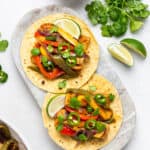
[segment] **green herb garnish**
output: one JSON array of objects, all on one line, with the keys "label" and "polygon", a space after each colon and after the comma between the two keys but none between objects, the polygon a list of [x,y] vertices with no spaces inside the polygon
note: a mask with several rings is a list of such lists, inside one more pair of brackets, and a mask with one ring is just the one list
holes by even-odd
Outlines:
[{"label": "green herb garnish", "polygon": [[1,40],[0,43],[0,51],[5,51],[7,49],[8,45],[8,41],[6,40]]},{"label": "green herb garnish", "polygon": [[111,93],[111,95],[110,93],[108,97],[111,102],[115,99],[115,95]]},{"label": "green herb garnish", "polygon": [[5,72],[1,70],[0,71],[0,83],[5,83],[6,82],[8,78],[8,74]]},{"label": "green herb garnish", "polygon": [[50,29],[50,33],[58,32],[58,27],[57,26],[53,26],[51,30]]},{"label": "green herb garnish", "polygon": [[75,50],[74,48],[75,52],[78,57],[82,57],[84,53],[84,49],[83,44],[78,44],[75,48]]},{"label": "green herb garnish", "polygon": [[58,121],[61,125],[63,123],[64,119],[64,117],[62,116],[58,116]]},{"label": "green herb garnish", "polygon": [[95,116],[99,115],[99,108],[98,108],[94,110],[93,115]]},{"label": "green herb garnish", "polygon": [[89,90],[94,92],[95,91],[97,90],[96,86],[91,85],[90,87],[89,85]]},{"label": "green herb garnish", "polygon": [[50,45],[49,44],[47,48],[48,52],[52,53],[50,52],[53,52],[53,47]]},{"label": "green herb garnish", "polygon": [[72,97],[70,100],[70,107],[74,109],[76,109],[80,108],[81,104],[80,101],[78,101],[77,97]]},{"label": "green herb garnish", "polygon": [[145,19],[149,17],[150,13],[150,12],[148,9],[148,5],[143,3],[139,0],[105,0],[105,3],[103,3],[99,0],[94,0],[89,4],[87,4],[85,8],[87,12],[87,14],[90,20],[93,25],[102,24],[101,29],[103,37],[104,36],[108,37],[115,36],[117,37],[122,35],[126,32],[128,28],[128,24],[130,23],[130,28],[131,32],[134,32],[140,29],[143,25]]},{"label": "green herb garnish", "polygon": [[57,125],[56,129],[59,133],[63,128],[63,124],[58,124],[58,127]]},{"label": "green herb garnish", "polygon": [[78,137],[79,140],[82,141],[87,141],[89,139],[85,136],[87,135],[81,134],[79,134]]},{"label": "green herb garnish", "polygon": [[102,132],[106,129],[106,125],[102,123],[99,121],[97,121],[96,124],[96,130],[97,128],[98,132]]},{"label": "green herb garnish", "polygon": [[34,48],[31,50],[31,54],[34,56],[38,56],[40,53],[40,49],[38,48]]},{"label": "green herb garnish", "polygon": [[65,80],[61,81],[58,83],[58,88],[61,89],[65,88],[67,84],[67,81]]},{"label": "green herb garnish", "polygon": [[54,36],[48,36],[44,39],[52,41],[56,41],[56,37]]}]

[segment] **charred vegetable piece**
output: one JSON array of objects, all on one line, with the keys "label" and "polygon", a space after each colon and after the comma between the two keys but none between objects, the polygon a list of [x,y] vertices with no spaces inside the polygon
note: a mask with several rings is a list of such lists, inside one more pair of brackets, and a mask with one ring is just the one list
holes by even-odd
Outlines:
[{"label": "charred vegetable piece", "polygon": [[71,112],[68,117],[68,124],[72,126],[75,126],[79,125],[80,121],[80,119],[79,115],[75,112]]},{"label": "charred vegetable piece", "polygon": [[56,41],[56,37],[54,36],[48,36],[44,39],[52,41]]},{"label": "charred vegetable piece", "polygon": [[19,146],[17,141],[13,139],[6,141],[3,145],[1,149],[2,150],[19,150]]},{"label": "charred vegetable piece", "polygon": [[55,65],[59,66],[59,68],[61,68],[65,73],[71,77],[75,77],[78,76],[78,73],[74,71],[69,67],[68,66],[61,56],[55,55],[51,55],[51,58]]},{"label": "charred vegetable piece", "polygon": [[7,126],[3,124],[0,124],[0,143],[3,143],[11,138],[11,135],[9,130]]},{"label": "charred vegetable piece", "polygon": [[97,104],[94,99],[91,99],[91,101],[89,103],[90,106],[95,110],[99,109],[99,114],[102,120],[105,121],[110,120],[111,119],[113,115],[113,111],[112,110],[108,108],[109,109],[106,109]]},{"label": "charred vegetable piece", "polygon": [[90,99],[92,95],[89,91],[81,89],[75,89],[71,88],[67,90],[67,93],[72,93],[81,95],[85,95],[87,101],[90,101]]},{"label": "charred vegetable piece", "polygon": [[61,70],[57,68],[54,68],[51,72],[47,72],[41,63],[41,61],[40,56],[33,56],[32,59],[35,65],[37,65],[40,71],[43,75],[45,77],[52,80],[53,79],[54,79],[64,74],[65,73]]},{"label": "charred vegetable piece", "polygon": [[32,70],[33,71],[40,73],[40,71],[38,67],[34,66],[29,66],[28,68]]},{"label": "charred vegetable piece", "polygon": [[94,129],[96,125],[96,120],[92,119],[88,120],[85,122],[85,128],[91,130],[89,129]]}]

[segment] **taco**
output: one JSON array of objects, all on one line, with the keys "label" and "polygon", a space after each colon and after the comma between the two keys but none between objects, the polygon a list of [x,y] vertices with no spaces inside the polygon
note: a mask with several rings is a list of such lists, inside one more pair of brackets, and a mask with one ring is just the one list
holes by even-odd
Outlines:
[{"label": "taco", "polygon": [[[98,45],[93,35],[85,23],[77,17],[66,14],[54,14],[45,17],[38,20],[29,27],[26,32],[22,41],[20,53],[22,65],[27,76],[31,80],[33,84],[42,89],[46,91],[56,93],[61,92],[65,92],[67,88],[79,88],[86,83],[95,71],[97,67],[99,59],[99,50]],[[63,82],[65,79],[65,86],[59,86],[58,88],[59,83]]]},{"label": "taco", "polygon": [[44,121],[44,125],[48,130],[49,135],[55,143],[59,145],[62,148],[66,150],[85,150],[89,149],[91,150],[95,150],[99,149],[103,147],[115,138],[121,126],[123,116],[122,111],[122,107],[120,99],[117,91],[111,82],[110,82],[103,77],[99,75],[94,75],[82,89],[68,89],[66,93],[61,95],[47,94],[45,100],[42,111],[43,121]]}]

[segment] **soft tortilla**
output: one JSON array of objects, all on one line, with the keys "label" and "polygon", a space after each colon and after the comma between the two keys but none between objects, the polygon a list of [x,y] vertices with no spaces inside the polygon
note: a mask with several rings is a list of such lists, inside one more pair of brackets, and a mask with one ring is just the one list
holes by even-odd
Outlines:
[{"label": "soft tortilla", "polygon": [[[38,20],[28,28],[24,36],[21,46],[20,53],[22,65],[27,76],[32,82],[33,84],[39,88],[49,92],[57,93],[61,92],[65,92],[67,88],[79,88],[87,82],[96,70],[98,65],[99,57],[99,48],[97,43],[93,35],[90,30],[84,22],[78,18],[74,16],[71,16],[67,14],[53,14],[40,19],[41,20]],[[60,79],[50,80],[49,80],[43,77],[42,74],[41,74],[30,69],[28,67],[33,65],[30,58],[31,56],[31,49],[33,48],[35,41],[34,34],[40,26],[41,24],[46,23],[51,23],[60,18],[68,18],[76,21],[80,26],[82,31],[82,35],[83,35],[87,36],[91,38],[91,41],[89,47],[87,51],[89,56],[90,56],[90,61],[86,64],[84,66],[79,76],[75,78],[67,80],[67,87],[61,90],[58,89],[58,82],[62,81],[64,79],[58,78]]]},{"label": "soft tortilla", "polygon": [[53,94],[47,94],[45,98],[45,101],[43,106],[42,113],[44,124],[45,127],[48,128],[48,132],[50,137],[52,138],[54,142],[64,149],[67,150],[95,150],[99,149],[103,147],[107,144],[112,140],[114,139],[114,138],[117,134],[121,126],[122,122],[123,114],[122,109],[122,105],[117,91],[111,82],[110,82],[103,77],[99,75],[94,75],[89,82],[82,88],[88,90],[90,85],[95,86],[96,86],[97,90],[96,89],[95,93],[100,93],[106,96],[111,93],[115,94],[115,96],[116,96],[114,101],[111,105],[111,107],[113,110],[116,121],[113,123],[109,125],[109,129],[107,138],[104,140],[92,140],[88,142],[83,143],[76,147],[77,142],[74,140],[72,138],[63,136],[58,133],[55,128],[53,119],[49,118],[46,112],[46,106],[50,98],[54,96]]}]

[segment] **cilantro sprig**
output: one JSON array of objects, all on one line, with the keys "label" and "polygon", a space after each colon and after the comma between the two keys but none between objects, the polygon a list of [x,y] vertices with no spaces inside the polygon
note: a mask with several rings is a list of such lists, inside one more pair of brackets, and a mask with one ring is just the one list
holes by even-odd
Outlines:
[{"label": "cilantro sprig", "polygon": [[150,13],[150,12],[148,9],[148,5],[141,2],[141,0],[105,0],[105,3],[103,3],[99,0],[94,0],[89,4],[87,4],[85,8],[87,12],[88,16],[90,20],[93,25],[101,24],[102,35],[106,37],[116,36],[117,37],[122,35],[127,32],[128,26],[129,24],[130,26],[130,28],[131,32],[135,32],[139,30],[143,25],[144,24],[144,20],[149,17]]}]

